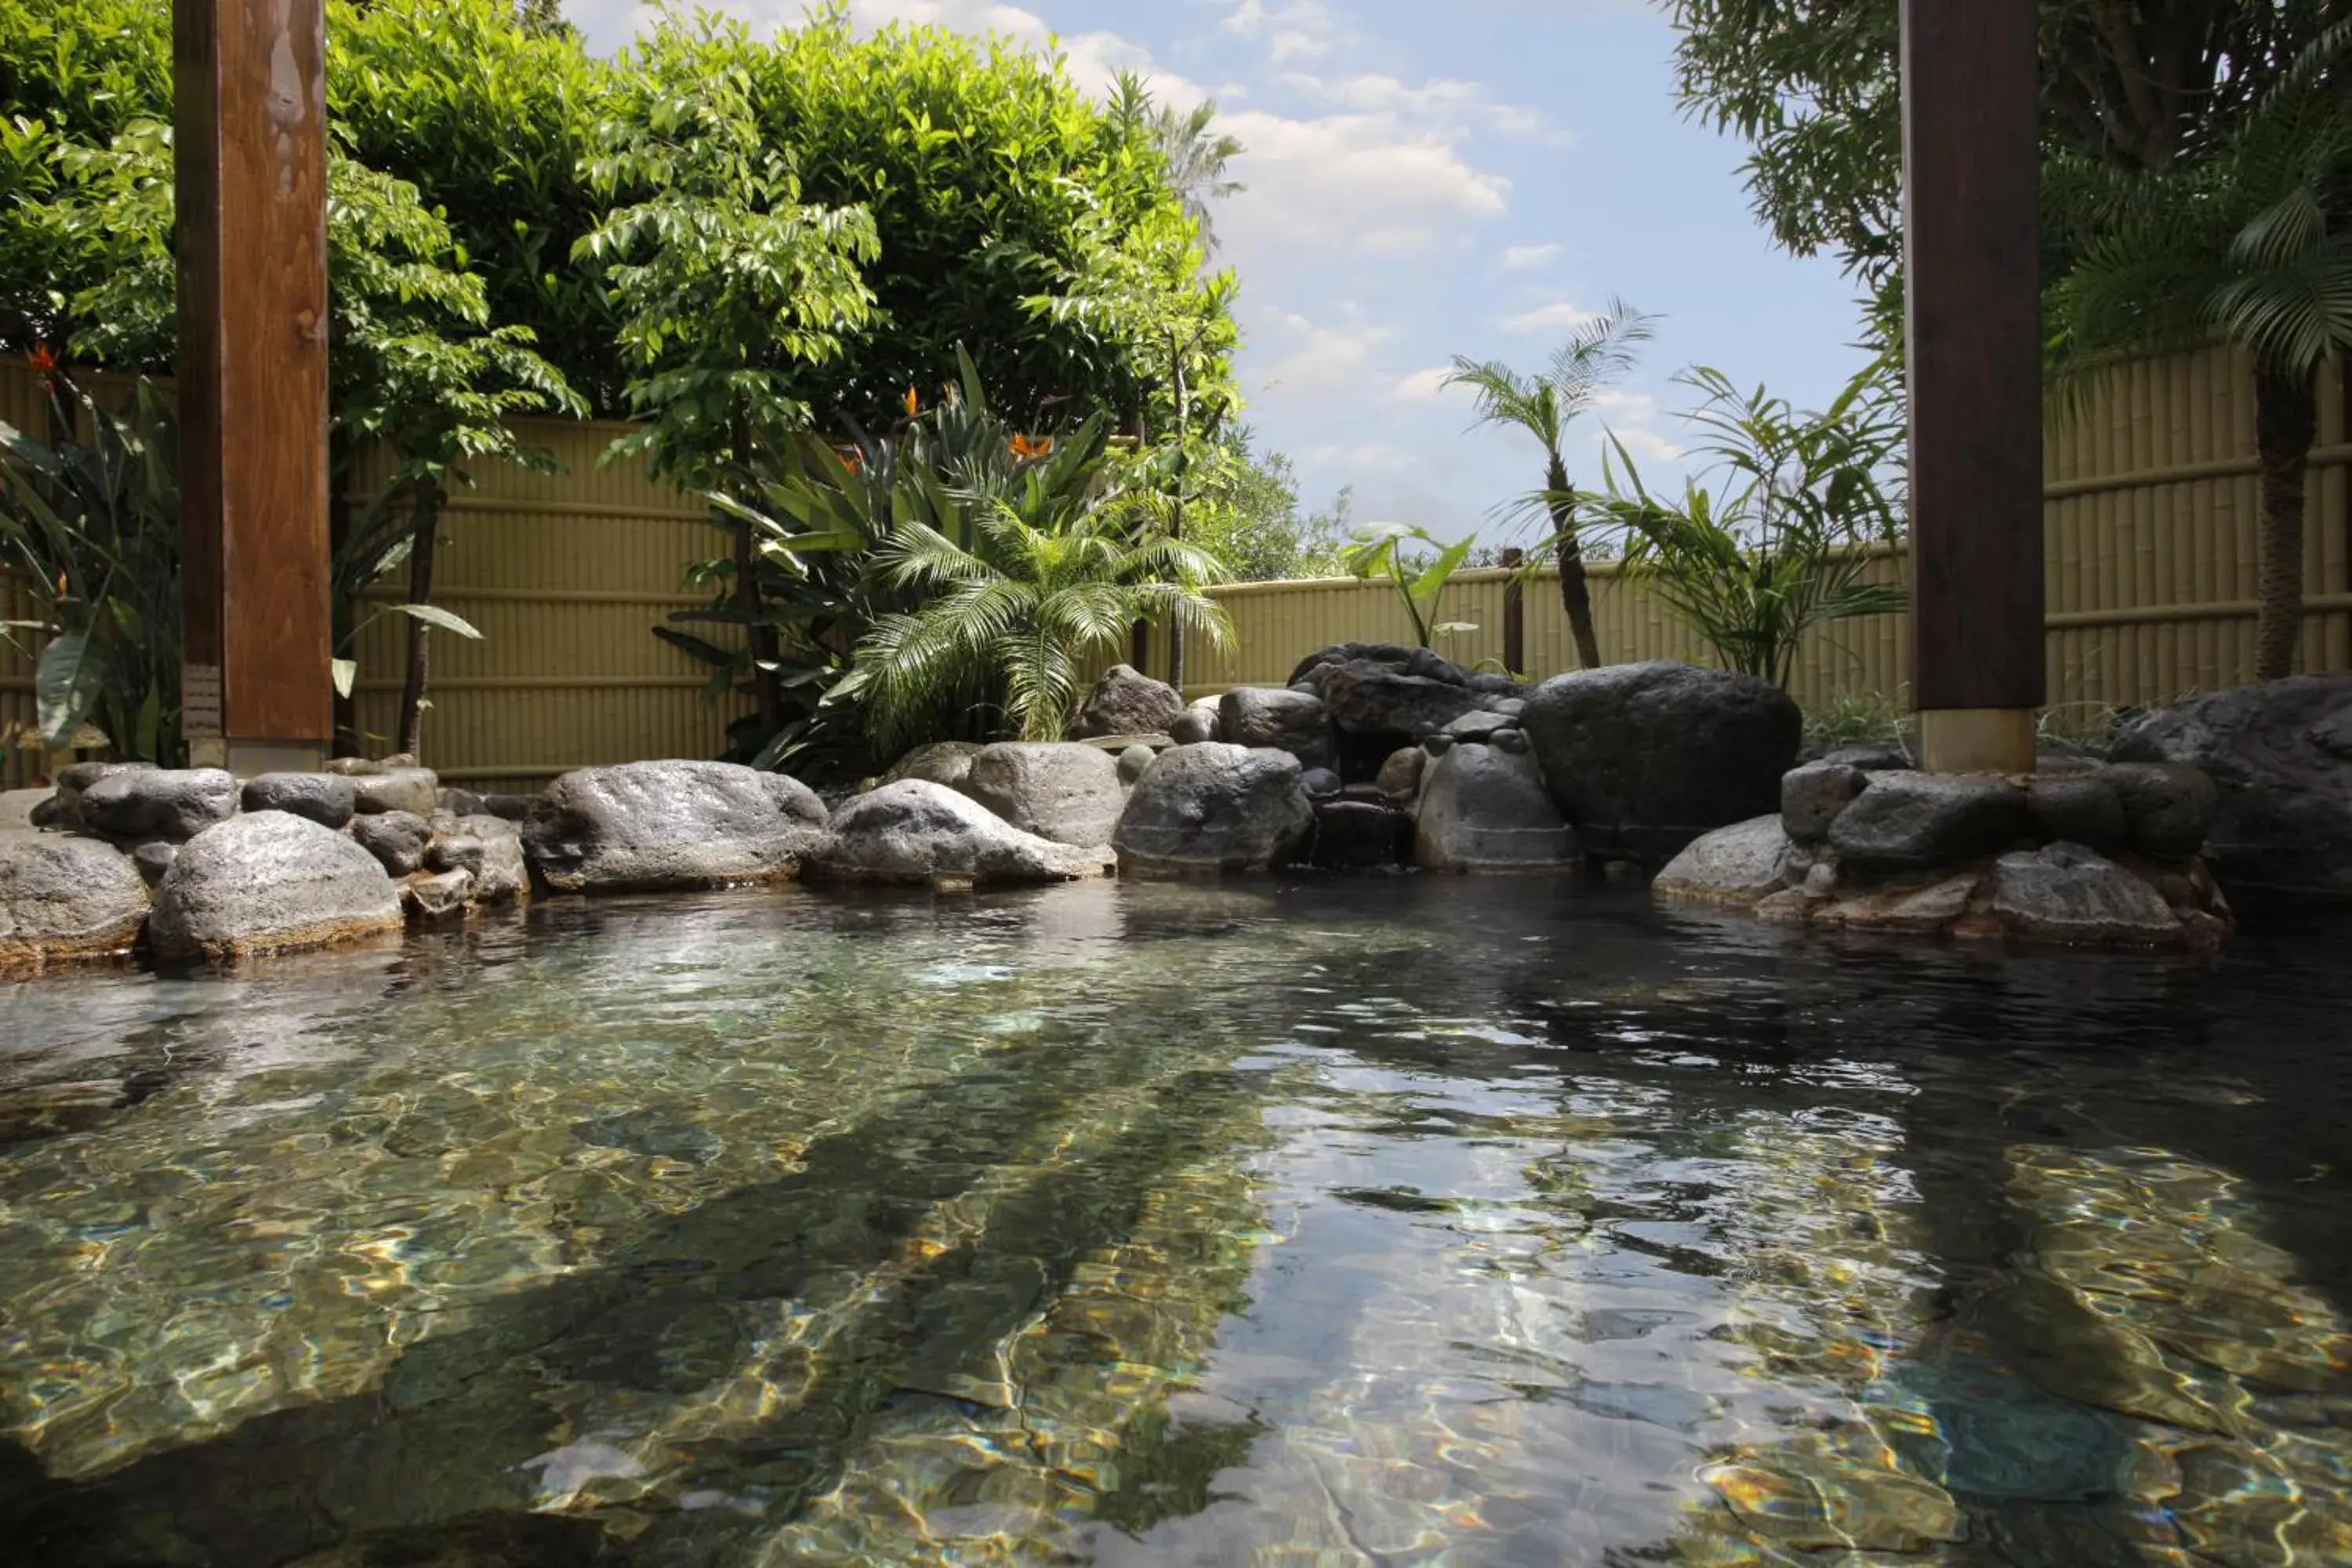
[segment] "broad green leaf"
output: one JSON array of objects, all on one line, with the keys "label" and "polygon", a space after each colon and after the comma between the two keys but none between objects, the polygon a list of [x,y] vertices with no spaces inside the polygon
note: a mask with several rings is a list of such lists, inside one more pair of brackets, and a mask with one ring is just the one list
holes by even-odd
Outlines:
[{"label": "broad green leaf", "polygon": [[64,749],[77,729],[90,713],[101,693],[108,670],[103,645],[85,632],[68,632],[51,639],[42,651],[35,677],[37,722],[45,740],[52,749]]},{"label": "broad green leaf", "polygon": [[359,667],[357,660],[343,658],[335,658],[331,661],[331,671],[334,688],[339,696],[349,700],[354,690]]},{"label": "broad green leaf", "polygon": [[463,618],[441,606],[413,603],[401,603],[387,606],[392,611],[407,616],[426,625],[446,630],[473,640],[481,640],[483,634]]}]

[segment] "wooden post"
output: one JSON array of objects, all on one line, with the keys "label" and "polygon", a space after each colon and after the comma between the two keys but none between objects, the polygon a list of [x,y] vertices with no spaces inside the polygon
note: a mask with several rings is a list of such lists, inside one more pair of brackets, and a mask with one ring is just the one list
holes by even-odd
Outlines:
[{"label": "wooden post", "polygon": [[332,730],[329,514],[323,0],[174,0],[176,195],[179,218],[179,424],[183,549],[184,723],[193,763],[249,772],[318,765]]},{"label": "wooden post", "polygon": [[1905,171],[1906,363],[1909,387],[1912,586],[1915,689],[1922,717],[1922,765],[1934,772],[2031,771],[2034,757],[2034,714],[2045,693],[2039,245],[2038,66],[2035,0],[1901,0]]},{"label": "wooden post", "polygon": [[1508,672],[1516,678],[1525,676],[1524,585],[1517,574],[1524,564],[1524,551],[1518,547],[1505,547],[1500,557],[1502,566],[1514,574],[1506,581],[1504,592],[1503,624],[1504,662]]}]

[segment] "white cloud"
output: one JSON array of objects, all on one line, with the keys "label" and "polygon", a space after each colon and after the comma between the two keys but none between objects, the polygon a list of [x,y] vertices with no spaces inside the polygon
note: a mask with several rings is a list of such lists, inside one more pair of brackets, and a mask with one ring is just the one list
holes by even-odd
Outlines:
[{"label": "white cloud", "polygon": [[1454,374],[1451,366],[1436,366],[1415,371],[1400,379],[1391,389],[1391,396],[1400,401],[1421,402],[1434,400],[1446,393],[1449,377]]},{"label": "white cloud", "polygon": [[1613,436],[1637,461],[1667,464],[1678,463],[1688,454],[1658,427],[1664,415],[1657,399],[1651,394],[1612,389],[1596,393],[1591,401],[1591,414],[1598,423],[1591,437],[1596,462],[1608,449],[1607,436]]},{"label": "white cloud", "polygon": [[1293,0],[1270,6],[1262,0],[1231,0],[1231,7],[1220,28],[1261,44],[1270,60],[1276,64],[1316,59],[1328,54],[1343,38],[1343,30],[1325,0]]},{"label": "white cloud", "polygon": [[1449,140],[1416,133],[1388,117],[1345,114],[1302,121],[1254,110],[1221,117],[1221,125],[1247,149],[1232,165],[1232,174],[1246,187],[1220,211],[1219,226],[1236,253],[1275,260],[1303,247],[1390,254],[1416,250],[1463,224],[1493,220],[1507,212],[1510,181],[1474,167]]},{"label": "white cloud", "polygon": [[1561,299],[1499,318],[1496,323],[1502,331],[1519,335],[1557,334],[1574,331],[1593,320],[1597,313],[1571,300]]},{"label": "white cloud", "polygon": [[1499,268],[1505,270],[1525,270],[1538,268],[1557,258],[1564,248],[1559,243],[1512,245],[1504,250],[1497,263]]},{"label": "white cloud", "polygon": [[1277,86],[1354,112],[1387,114],[1431,127],[1455,131],[1479,127],[1509,137],[1565,141],[1538,110],[1498,101],[1485,84],[1455,79],[1433,79],[1415,86],[1390,74],[1368,73],[1333,77],[1294,71],[1277,78]]},{"label": "white cloud", "polygon": [[1394,335],[1389,329],[1355,321],[1340,325],[1319,325],[1299,315],[1276,314],[1276,335],[1286,341],[1276,357],[1257,374],[1260,392],[1281,388],[1292,393],[1321,391],[1360,384],[1366,378],[1375,348]]}]

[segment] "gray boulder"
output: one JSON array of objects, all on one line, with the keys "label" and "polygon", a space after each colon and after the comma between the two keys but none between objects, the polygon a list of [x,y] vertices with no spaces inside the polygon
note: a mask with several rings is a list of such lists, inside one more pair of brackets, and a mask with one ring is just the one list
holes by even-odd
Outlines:
[{"label": "gray boulder", "polygon": [[1222,696],[1202,698],[1188,705],[1170,726],[1169,733],[1176,744],[1194,744],[1224,739],[1222,724]]},{"label": "gray boulder", "polygon": [[1287,862],[1305,841],[1314,820],[1299,762],[1288,752],[1216,742],[1174,749],[1160,754],[1129,795],[1113,840],[1123,870],[1168,874],[1262,870]]},{"label": "gray boulder", "polygon": [[1134,744],[1118,752],[1116,762],[1117,773],[1122,785],[1130,785],[1139,780],[1158,754],[1155,749],[1148,745]]},{"label": "gray boulder", "polygon": [[1108,845],[1127,800],[1117,757],[1106,751],[1080,744],[1008,742],[986,746],[972,757],[964,788],[966,794],[1017,829],[1060,843],[1091,847]]},{"label": "gray boulder", "polygon": [[84,830],[122,844],[159,838],[181,843],[236,814],[239,790],[233,776],[222,769],[170,770],[131,767],[110,773],[80,791],[76,809]]},{"label": "gray boulder", "polygon": [[1861,770],[1844,763],[1823,761],[1797,767],[1783,775],[1780,785],[1780,815],[1790,838],[1801,843],[1819,843],[1827,839],[1832,825],[1864,789],[1868,778]]},{"label": "gray boulder", "polygon": [[1140,673],[1124,663],[1108,669],[1090,691],[1070,732],[1073,739],[1105,736],[1144,735],[1169,732],[1185,706],[1175,688]]},{"label": "gray boulder", "polygon": [[356,813],[356,794],[350,779],[323,773],[279,773],[261,774],[245,783],[241,795],[243,809],[251,812],[276,810],[308,818],[331,828],[343,827]]},{"label": "gray boulder", "polygon": [[1756,678],[1666,661],[1653,661],[1573,672],[1547,680],[1529,693],[1522,721],[1554,801],[1590,853],[1660,866],[1704,833],[1780,811],[1781,780],[1793,765],[1801,740],[1802,714],[1784,691]]},{"label": "gray boulder", "polygon": [[1400,803],[1410,803],[1417,798],[1430,761],[1428,753],[1420,746],[1398,748],[1383,763],[1375,777],[1375,785],[1384,796]]},{"label": "gray boulder", "polygon": [[1292,687],[1318,685],[1327,668],[1352,662],[1369,662],[1391,668],[1399,673],[1429,679],[1473,689],[1479,689],[1471,673],[1431,649],[1398,644],[1348,642],[1325,647],[1306,657],[1293,670],[1285,684]]},{"label": "gray boulder", "polygon": [[1457,741],[1487,741],[1497,731],[1517,729],[1517,718],[1505,716],[1490,709],[1481,708],[1463,714],[1444,726],[1444,732],[1453,736]]},{"label": "gray boulder", "polygon": [[1322,700],[1310,692],[1286,688],[1241,687],[1226,691],[1219,700],[1219,737],[1231,743],[1251,747],[1268,747],[1291,752],[1308,769],[1329,767],[1336,759],[1336,740],[1331,719]]},{"label": "gray boulder", "polygon": [[83,792],[103,779],[121,773],[134,771],[152,771],[155,764],[146,762],[85,762],[68,764],[56,775],[57,821],[58,826],[68,828],[79,828],[79,800]]},{"label": "gray boulder", "polygon": [[472,900],[475,884],[474,874],[462,868],[442,872],[418,874],[399,884],[404,909],[411,915],[428,921],[461,912]]},{"label": "gray boulder", "polygon": [[1896,871],[1931,869],[1990,857],[2009,848],[2031,832],[2032,820],[2027,792],[2006,780],[1986,776],[1931,774],[1913,772],[1879,773],[1832,826],[1828,840],[1844,866],[1866,870]]},{"label": "gray boulder", "polygon": [[2193,858],[2202,851],[2220,805],[2220,792],[2211,778],[2199,768],[2180,763],[2126,763],[2107,768],[2103,775],[2120,800],[2132,847],[2154,858],[2177,861]]},{"label": "gray boulder", "polygon": [[2070,771],[2037,776],[2026,783],[2033,837],[2046,843],[2072,842],[2105,854],[2129,847],[2129,826],[2121,795],[2101,771]]},{"label": "gray boulder", "polygon": [[435,773],[419,767],[384,767],[375,773],[352,776],[348,781],[352,787],[356,812],[362,816],[400,811],[428,817],[438,809],[439,782]]},{"label": "gray boulder", "polygon": [[2011,934],[2032,940],[2088,945],[2169,945],[2185,941],[2189,931],[2158,890],[2147,881],[2083,846],[2059,843],[2034,851],[2006,854],[1995,862],[1990,880],[1991,910]]},{"label": "gray boulder", "polygon": [[1339,734],[1342,773],[1369,776],[1396,747],[1426,738],[1477,707],[1480,698],[1466,684],[1389,663],[1362,658],[1317,667],[1311,679]]},{"label": "gray boulder", "polygon": [[177,858],[180,845],[167,840],[151,840],[141,844],[131,850],[131,859],[151,889],[157,885]]},{"label": "gray boulder", "polygon": [[1301,785],[1311,799],[1339,795],[1345,787],[1344,782],[1337,773],[1328,768],[1307,768],[1301,775]]},{"label": "gray boulder", "polygon": [[978,742],[952,741],[929,743],[916,747],[899,758],[879,781],[885,784],[908,778],[917,778],[961,790],[969,777],[972,758],[982,749]]},{"label": "gray boulder", "polygon": [[128,952],[149,915],[149,885],[131,858],[115,848],[90,839],[45,834],[14,833],[0,837],[0,972],[35,970],[54,963]]},{"label": "gray boulder", "polygon": [[982,886],[1063,881],[1104,875],[1114,868],[1114,858],[1106,848],[1063,844],[1018,829],[972,798],[929,781],[906,778],[854,798],[834,816],[830,832],[808,859],[808,875],[830,880],[918,884],[949,882]]},{"label": "gray boulder", "polygon": [[56,792],[52,787],[18,790],[0,791],[0,832],[29,829],[43,826],[55,816]]},{"label": "gray boulder", "polygon": [[1426,869],[1463,872],[1555,869],[1581,858],[1581,848],[1548,794],[1532,755],[1483,744],[1459,743],[1429,764],[1422,784],[1413,848],[1415,863]]},{"label": "gray boulder", "polygon": [[560,891],[662,890],[791,880],[803,859],[823,838],[827,812],[816,794],[789,776],[723,763],[671,761],[636,763],[574,771],[558,779],[536,803],[522,832],[526,852],[541,880]]},{"label": "gray boulder", "polygon": [[148,933],[155,952],[167,957],[223,959],[269,952],[307,949],[401,930],[404,916],[398,889],[377,859],[353,840],[305,818],[275,811],[243,815],[201,833],[184,845],[156,889]]},{"label": "gray boulder", "polygon": [[2217,692],[2145,716],[2122,732],[2111,752],[2116,763],[2173,763],[2197,767],[2217,788],[2217,807],[2206,838],[2205,858],[2226,886],[2311,891],[2352,897],[2352,673],[2298,676]]},{"label": "gray boulder", "polygon": [[432,835],[427,819],[409,812],[389,812],[357,818],[349,826],[352,837],[381,863],[389,876],[401,877],[415,872],[421,867],[425,849]]},{"label": "gray boulder", "polygon": [[1384,801],[1335,796],[1316,801],[1310,862],[1319,868],[1348,871],[1396,868],[1410,851],[1411,822],[1404,813]]},{"label": "gray boulder", "polygon": [[1654,895],[1670,901],[1751,906],[1789,886],[1792,844],[1778,812],[1711,831],[1690,843],[1660,871],[1652,883]]},{"label": "gray boulder", "polygon": [[478,905],[501,905],[529,895],[530,875],[520,830],[510,822],[486,813],[458,817],[452,832],[437,837],[428,849],[427,864],[441,871],[463,869],[470,874],[474,881],[467,897]]}]

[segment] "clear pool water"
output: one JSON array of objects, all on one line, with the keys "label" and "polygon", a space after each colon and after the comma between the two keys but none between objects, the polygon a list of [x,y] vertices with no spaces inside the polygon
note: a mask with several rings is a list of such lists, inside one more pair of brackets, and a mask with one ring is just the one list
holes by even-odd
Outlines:
[{"label": "clear pool water", "polygon": [[1093,887],[982,900],[782,893],[547,905],[505,925],[226,976],[84,975],[0,991],[0,1558],[32,1564],[271,1565],[1355,1564],[2283,1565],[2352,1563],[2352,924],[2280,916],[2219,962],[2058,954],[1994,959],[1653,913],[1636,893],[1423,879]]}]

